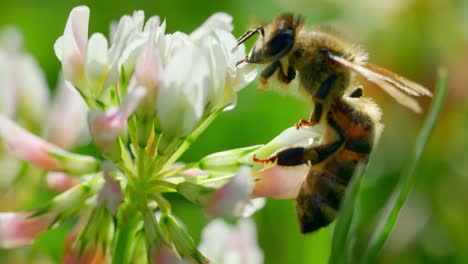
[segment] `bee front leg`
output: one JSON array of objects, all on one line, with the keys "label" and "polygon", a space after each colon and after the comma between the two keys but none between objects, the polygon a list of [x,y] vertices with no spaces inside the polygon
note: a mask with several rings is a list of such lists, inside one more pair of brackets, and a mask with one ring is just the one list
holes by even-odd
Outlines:
[{"label": "bee front leg", "polygon": [[342,129],[333,118],[331,113],[329,112],[327,116],[327,121],[329,126],[334,129],[338,136],[338,140],[326,144],[307,147],[300,147],[288,148],[277,153],[271,157],[267,159],[259,159],[254,156],[253,161],[261,163],[276,163],[281,166],[295,166],[304,164],[308,164],[310,166],[317,164],[323,161],[334,154],[342,147],[345,142],[346,137],[345,133]]},{"label": "bee front leg", "polygon": [[275,61],[275,62],[266,67],[262,72],[260,76],[260,79],[261,89],[265,91],[268,83],[268,79],[275,73],[278,68],[281,68],[281,62],[279,61]]}]

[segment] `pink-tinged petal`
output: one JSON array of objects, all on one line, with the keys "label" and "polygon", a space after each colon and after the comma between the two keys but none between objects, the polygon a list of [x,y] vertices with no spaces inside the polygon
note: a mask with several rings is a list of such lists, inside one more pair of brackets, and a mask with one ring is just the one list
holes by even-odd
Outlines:
[{"label": "pink-tinged petal", "polygon": [[62,172],[51,172],[47,174],[47,184],[49,188],[55,191],[59,192],[63,192],[71,188],[80,183],[79,179]]},{"label": "pink-tinged petal", "polygon": [[159,18],[155,17],[150,21],[147,22],[147,26],[150,33],[148,40],[141,55],[140,56],[136,64],[135,71],[135,76],[139,86],[143,86],[147,89],[152,96],[151,90],[156,88],[159,84],[162,79],[162,64],[158,52],[158,48],[156,47],[157,37],[159,22]]},{"label": "pink-tinged petal", "polygon": [[291,167],[275,166],[256,173],[254,176],[257,180],[252,192],[252,197],[270,197],[280,199],[290,199],[296,197],[305,176],[310,168],[306,165],[304,165]]},{"label": "pink-tinged petal", "polygon": [[169,264],[180,263],[181,259],[176,252],[172,249],[166,246],[163,246],[160,248],[153,247],[151,250],[151,258],[153,261],[153,263],[164,264]]},{"label": "pink-tinged petal", "polygon": [[191,169],[189,169],[182,172],[181,174],[185,176],[193,177],[204,176],[209,175],[209,172],[207,171],[202,170],[195,168]]},{"label": "pink-tinged petal", "polygon": [[254,183],[250,168],[248,167],[241,167],[233,178],[227,183],[219,189],[212,193],[207,199],[205,205],[205,211],[208,215],[213,216],[229,215],[232,216],[242,216],[244,210],[250,201],[250,197]]},{"label": "pink-tinged petal", "polygon": [[98,196],[98,204],[107,208],[112,215],[116,215],[119,207],[123,200],[123,197],[120,183],[114,179],[111,173],[113,169],[109,163],[108,163],[103,166],[104,168],[104,176],[105,182],[103,187]]},{"label": "pink-tinged petal", "polygon": [[99,168],[99,161],[89,156],[73,154],[65,151],[57,146],[50,143],[27,131],[3,115],[0,115],[0,137],[9,149],[10,153],[19,158],[28,161],[36,166],[47,170],[68,172],[74,175],[81,175],[97,171]]},{"label": "pink-tinged petal", "polygon": [[85,102],[76,90],[72,87],[70,83],[63,80],[63,78],[60,78],[59,83],[58,92],[55,96],[51,110],[50,109],[46,127],[46,132],[48,140],[64,149],[71,149],[80,139],[90,137],[87,134],[87,120],[86,120],[88,108]]},{"label": "pink-tinged petal", "polygon": [[243,219],[235,226],[230,225],[221,220],[215,220],[211,222],[203,229],[201,243],[200,241],[199,250],[214,263],[232,263],[255,264],[263,263],[263,254],[257,243],[256,227],[254,221],[250,219]]},{"label": "pink-tinged petal", "polygon": [[5,248],[12,248],[30,245],[33,243],[36,237],[48,229],[52,222],[53,218],[51,215],[44,215],[35,217],[31,217],[31,213],[27,212],[20,213],[4,212],[0,214],[0,247]]},{"label": "pink-tinged petal", "polygon": [[60,170],[62,167],[59,161],[50,155],[51,152],[60,152],[61,149],[29,132],[22,128],[6,117],[0,115],[0,136],[4,141],[12,154],[20,158],[28,161],[39,167],[49,170]]},{"label": "pink-tinged petal", "polygon": [[119,107],[111,109],[105,112],[95,110],[89,113],[88,120],[92,136],[97,146],[104,152],[110,151],[115,142],[130,116],[135,110],[140,102],[142,100],[146,93],[144,88],[139,87],[130,91],[125,98],[123,103]]},{"label": "pink-tinged petal", "polygon": [[77,232],[73,232],[66,237],[64,253],[61,263],[66,264],[94,264],[109,263],[110,259],[105,255],[105,253],[100,245],[97,245],[93,247],[86,247],[83,252],[80,252],[80,247],[73,245],[77,237]]}]

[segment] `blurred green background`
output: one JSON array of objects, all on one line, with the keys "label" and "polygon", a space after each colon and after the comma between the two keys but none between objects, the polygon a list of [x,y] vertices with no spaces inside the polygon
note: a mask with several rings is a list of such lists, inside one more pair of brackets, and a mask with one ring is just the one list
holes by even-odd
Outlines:
[{"label": "blurred green background", "polygon": [[[416,183],[392,233],[378,258],[378,263],[468,263],[468,108],[468,0],[391,0],[387,1],[291,0],[255,1],[247,0],[215,1],[202,0],[140,1],[74,1],[0,0],[0,28],[9,25],[16,25],[24,34],[26,50],[35,56],[46,73],[50,88],[55,86],[60,65],[54,53],[53,44],[63,32],[69,12],[75,6],[84,4],[91,8],[90,32],[102,32],[107,34],[110,22],[139,9],[144,10],[147,17],[157,15],[167,19],[167,32],[180,31],[189,32],[196,28],[211,14],[218,11],[230,13],[234,18],[234,34],[239,36],[248,28],[270,19],[283,12],[292,12],[305,15],[308,26],[323,23],[335,25],[368,51],[372,63],[383,66],[433,89],[438,66],[443,65],[449,69],[450,86],[449,94],[441,117],[416,170]],[[255,81],[240,92],[238,104],[235,109],[220,116],[182,158],[190,162],[212,152],[267,142],[281,131],[309,114],[310,104],[291,95],[271,91],[259,92]],[[259,245],[263,249],[266,263],[326,263],[330,252],[332,226],[307,236],[300,235],[295,217],[294,200],[270,200],[265,207],[254,216],[257,223]],[[398,179],[419,130],[424,114],[417,115],[405,109],[377,88],[368,86],[364,94],[373,97],[383,107],[385,130],[379,145],[371,159],[369,168],[365,176],[378,183],[379,189],[373,193],[375,199],[369,198],[368,208],[379,208]],[[62,227],[41,237],[32,248],[15,250],[27,257],[11,257],[7,251],[0,251],[0,262],[15,260],[20,263],[33,256],[36,263],[59,262],[66,228]],[[174,211],[186,224],[194,238],[199,241],[201,228],[209,221],[200,211],[177,197],[172,197],[179,201]],[[34,202],[45,201],[51,194],[45,193]],[[0,204],[0,210],[11,210],[7,204]],[[425,99],[421,103],[426,108],[430,101]]]}]

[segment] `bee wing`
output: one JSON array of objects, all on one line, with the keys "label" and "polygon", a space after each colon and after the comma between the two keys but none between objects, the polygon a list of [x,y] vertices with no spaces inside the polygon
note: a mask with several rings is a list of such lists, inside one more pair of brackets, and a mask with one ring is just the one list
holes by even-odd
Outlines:
[{"label": "bee wing", "polygon": [[373,64],[366,63],[364,67],[376,73],[378,73],[386,77],[391,80],[392,83],[398,84],[397,87],[408,93],[413,95],[418,96],[422,95],[432,97],[432,93],[424,87],[421,85],[405,78],[391,71]]},{"label": "bee wing", "polygon": [[[361,65],[353,63],[339,56],[329,54],[330,58],[342,66],[351,70],[361,75],[370,81],[377,85],[391,96],[401,104],[407,107],[415,112],[419,113],[421,112],[421,108],[416,100],[412,98],[403,92],[404,90],[407,94],[418,96],[426,93],[420,93],[408,87],[400,81],[393,78],[389,76],[376,72]],[[423,90],[430,94],[424,87]]]}]

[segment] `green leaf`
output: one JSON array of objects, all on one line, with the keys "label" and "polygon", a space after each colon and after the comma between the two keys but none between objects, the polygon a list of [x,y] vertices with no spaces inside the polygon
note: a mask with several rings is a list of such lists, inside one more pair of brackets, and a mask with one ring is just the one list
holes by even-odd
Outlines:
[{"label": "green leaf", "polygon": [[349,251],[351,247],[348,246],[352,238],[351,233],[351,229],[352,223],[354,218],[355,206],[357,202],[360,188],[361,179],[364,172],[365,165],[361,163],[361,166],[358,166],[350,183],[346,192],[340,212],[339,216],[336,221],[335,227],[333,232],[333,236],[331,254],[330,258],[329,263],[349,263],[350,252]]},{"label": "green leaf", "polygon": [[375,229],[366,252],[364,256],[363,263],[374,263],[376,257],[380,251],[393,228],[397,220],[399,213],[411,190],[414,182],[417,175],[413,173],[421,156],[425,146],[428,141],[440,113],[448,90],[447,74],[446,70],[439,70],[439,77],[437,85],[436,94],[433,100],[428,114],[417,140],[408,164],[387,203],[383,208],[381,219],[377,225],[376,230]]}]

